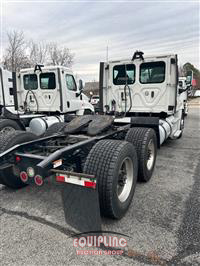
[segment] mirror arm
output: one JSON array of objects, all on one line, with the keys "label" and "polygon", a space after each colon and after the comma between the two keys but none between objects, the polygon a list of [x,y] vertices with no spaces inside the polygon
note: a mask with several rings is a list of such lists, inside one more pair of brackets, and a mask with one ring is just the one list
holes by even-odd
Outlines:
[{"label": "mirror arm", "polygon": [[80,91],[76,93],[76,97],[79,97],[83,92],[83,90],[80,90]]}]

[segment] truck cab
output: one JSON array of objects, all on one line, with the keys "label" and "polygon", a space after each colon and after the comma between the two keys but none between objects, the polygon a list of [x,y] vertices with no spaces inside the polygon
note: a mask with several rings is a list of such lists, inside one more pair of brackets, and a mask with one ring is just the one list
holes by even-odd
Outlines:
[{"label": "truck cab", "polygon": [[100,80],[99,84],[100,104],[100,112],[116,116],[115,121],[119,123],[131,123],[137,126],[142,124],[144,126],[159,127],[159,131],[158,138],[160,138],[160,144],[169,137],[173,140],[182,136],[184,125],[184,101],[180,96],[178,84],[178,59],[176,54],[167,54],[152,56],[144,56],[144,53],[140,51],[136,51],[131,59],[114,60],[114,61],[100,63]]},{"label": "truck cab", "polygon": [[61,66],[53,66],[37,67],[34,68],[22,69],[17,77],[17,82],[18,104],[21,109],[25,111],[31,112],[50,113],[74,113],[82,115],[86,109],[91,112],[95,111],[93,107],[82,93],[81,94],[82,87],[78,87],[72,71],[68,68]]},{"label": "truck cab", "polygon": [[2,103],[1,121],[0,126],[0,131],[27,130],[32,132],[37,135],[43,135],[47,128],[56,123],[63,122],[61,123],[67,122],[74,118],[74,116],[80,116],[86,114],[90,114],[94,113],[94,107],[89,102],[87,96],[82,93],[83,87],[82,80],[79,80],[79,87],[77,84],[72,71],[68,68],[61,66],[48,66],[36,65],[35,68],[22,69],[19,73],[12,73],[8,71],[3,71],[1,68],[1,87],[3,92]]},{"label": "truck cab", "polygon": [[125,113],[128,115],[140,114],[149,115],[158,115],[165,114],[166,116],[174,114],[178,104],[177,93],[178,76],[177,69],[177,56],[172,54],[168,55],[149,56],[141,57],[136,56],[131,59],[119,60],[111,61],[107,63],[102,63],[102,74],[103,78],[101,82],[102,86],[100,94],[102,99],[101,104],[104,111],[119,113]]}]

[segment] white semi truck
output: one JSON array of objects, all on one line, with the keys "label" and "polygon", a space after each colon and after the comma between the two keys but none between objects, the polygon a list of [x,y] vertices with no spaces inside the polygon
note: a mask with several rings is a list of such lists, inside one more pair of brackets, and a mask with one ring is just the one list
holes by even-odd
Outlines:
[{"label": "white semi truck", "polygon": [[158,125],[160,145],[169,137],[172,139],[178,138],[182,135],[184,123],[184,117],[183,113],[184,109],[184,103],[178,85],[178,69],[177,55],[168,55],[148,56],[144,58],[142,52],[136,52],[131,60],[117,60],[106,63],[101,63],[101,75],[102,77],[100,81],[101,85],[100,95],[101,103],[101,108],[104,112],[122,117],[116,121],[127,123],[133,121],[138,121],[138,125],[140,125],[142,120],[148,125],[152,121],[158,120]]},{"label": "white semi truck", "polygon": [[18,131],[0,135],[0,181],[5,185],[16,189],[32,184],[40,186],[44,183],[46,178],[51,176],[61,185],[64,210],[66,221],[78,230],[85,232],[95,230],[100,230],[100,214],[107,217],[118,219],[123,217],[132,201],[137,181],[146,182],[152,178],[157,155],[157,150],[167,138],[176,139],[181,137],[184,127],[183,102],[180,96],[178,84],[178,66],[177,55],[172,54],[153,56],[144,56],[142,52],[136,51],[131,59],[104,62],[100,62],[100,77],[99,84],[100,106],[101,115],[86,115],[77,117],[68,123],[57,123],[48,128],[44,136],[40,138],[29,132]]},{"label": "white semi truck", "polygon": [[1,88],[0,97],[2,114],[0,122],[0,130],[7,132],[11,130],[23,130],[27,129],[36,134],[39,135],[43,134],[48,127],[57,122],[64,122],[69,120],[71,115],[81,115],[94,112],[93,106],[89,103],[89,99],[82,93],[82,80],[79,81],[79,88],[77,85],[72,71],[68,68],[60,66],[46,66],[36,65],[36,68],[23,69],[18,73],[11,73],[1,68],[1,82],[0,84]]}]

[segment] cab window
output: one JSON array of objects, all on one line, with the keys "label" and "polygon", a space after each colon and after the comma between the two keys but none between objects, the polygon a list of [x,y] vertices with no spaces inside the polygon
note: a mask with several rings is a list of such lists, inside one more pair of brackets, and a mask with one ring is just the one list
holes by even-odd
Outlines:
[{"label": "cab window", "polygon": [[135,65],[131,64],[126,64],[128,65],[122,64],[124,65],[117,65],[113,67],[113,81],[114,85],[118,85],[133,84],[135,81]]},{"label": "cab window", "polygon": [[51,72],[53,73],[49,72],[51,73],[41,73],[40,76],[40,88],[43,89],[54,89],[56,88],[55,73]]},{"label": "cab window", "polygon": [[156,83],[160,83],[164,82],[165,78],[165,63],[163,62],[150,62],[148,63],[142,63],[140,66],[140,83],[145,84]]},{"label": "cab window", "polygon": [[69,90],[73,91],[77,91],[77,87],[73,76],[68,74],[66,76],[66,85]]},{"label": "cab window", "polygon": [[38,84],[37,75],[35,74],[25,74],[23,77],[24,89],[27,90],[36,90],[38,88]]}]

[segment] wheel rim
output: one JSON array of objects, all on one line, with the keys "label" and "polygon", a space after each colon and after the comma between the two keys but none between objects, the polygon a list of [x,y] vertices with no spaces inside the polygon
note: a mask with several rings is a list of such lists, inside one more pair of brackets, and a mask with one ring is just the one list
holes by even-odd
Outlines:
[{"label": "wheel rim", "polygon": [[133,170],[133,164],[131,159],[127,157],[127,158],[124,159],[121,164],[118,176],[117,193],[118,198],[120,201],[121,202],[125,202],[129,196],[132,187],[134,175]]},{"label": "wheel rim", "polygon": [[147,158],[147,169],[150,170],[151,170],[154,164],[155,156],[155,146],[153,140],[154,139],[151,139],[148,144],[147,153],[148,157]]},{"label": "wheel rim", "polygon": [[15,131],[16,130],[12,127],[6,126],[8,127],[4,127],[1,131],[2,133],[6,133]]}]

